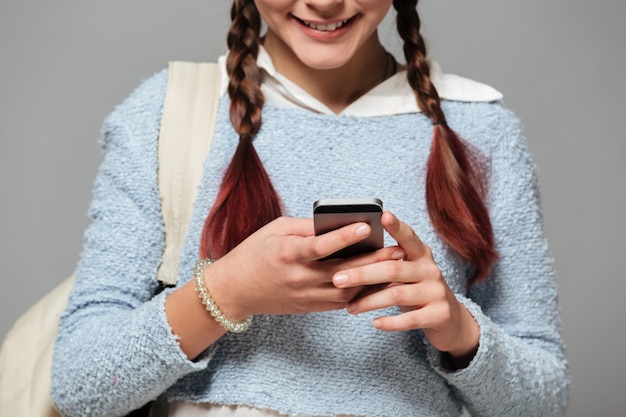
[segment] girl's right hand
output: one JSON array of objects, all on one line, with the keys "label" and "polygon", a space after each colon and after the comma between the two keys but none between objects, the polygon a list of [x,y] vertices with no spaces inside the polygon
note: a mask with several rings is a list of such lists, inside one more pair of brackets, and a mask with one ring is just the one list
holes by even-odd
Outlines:
[{"label": "girl's right hand", "polygon": [[371,253],[348,259],[319,260],[368,236],[372,229],[365,223],[356,223],[319,236],[314,235],[313,219],[308,219],[281,217],[271,222],[250,236],[230,252],[205,270],[205,282],[220,308],[233,319],[241,320],[252,314],[293,314],[343,309],[363,287],[340,289],[332,285],[332,275],[338,271],[392,259],[402,259],[405,254],[399,247],[387,247]]}]

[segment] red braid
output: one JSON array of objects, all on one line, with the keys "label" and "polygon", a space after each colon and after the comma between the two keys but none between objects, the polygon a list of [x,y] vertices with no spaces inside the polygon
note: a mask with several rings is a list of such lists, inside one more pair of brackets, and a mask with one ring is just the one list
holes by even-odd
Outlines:
[{"label": "red braid", "polygon": [[240,141],[233,157],[225,173],[215,202],[205,222],[200,243],[200,257],[205,258],[217,258],[221,257],[262,226],[281,215],[281,207],[280,200],[252,144],[253,138],[261,127],[261,113],[264,102],[264,98],[260,88],[261,80],[260,71],[256,63],[259,48],[260,18],[253,0],[236,0],[231,10],[232,23],[228,35],[229,54],[227,60],[227,71],[229,76],[230,116],[232,124],[240,136]]},{"label": "red braid", "polygon": [[474,268],[474,274],[467,285],[482,281],[487,275],[497,257],[490,218],[484,202],[485,193],[482,185],[485,181],[476,165],[470,162],[478,155],[472,155],[465,144],[447,124],[438,94],[430,79],[430,69],[426,59],[426,47],[420,32],[421,23],[416,9],[418,0],[393,0],[397,13],[398,32],[404,41],[404,52],[407,62],[407,72],[408,82],[416,93],[417,102],[422,112],[430,118],[434,127],[433,138],[427,167],[426,190],[426,201],[431,223],[443,241],[451,247],[459,256],[472,264]]}]

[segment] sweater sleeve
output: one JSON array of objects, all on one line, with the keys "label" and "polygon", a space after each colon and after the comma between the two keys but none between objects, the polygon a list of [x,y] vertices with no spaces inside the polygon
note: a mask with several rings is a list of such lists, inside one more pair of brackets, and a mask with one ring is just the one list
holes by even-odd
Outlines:
[{"label": "sweater sleeve", "polygon": [[98,171],[89,212],[91,223],[86,231],[83,250],[76,272],[76,281],[65,312],[61,317],[54,353],[52,375],[52,396],[54,402],[64,416],[111,416],[124,415],[158,396],[183,376],[206,367],[207,359],[197,362],[190,362],[181,350],[169,326],[164,310],[164,301],[168,291],[153,297],[157,287],[156,274],[161,260],[164,244],[164,234],[157,181],[157,142],[162,109],[167,82],[167,70],[145,81],[122,105],[118,106],[104,122],[102,139],[103,161]]},{"label": "sweater sleeve", "polygon": [[471,288],[466,296],[457,296],[475,318],[480,328],[479,349],[469,366],[461,371],[451,371],[443,355],[430,346],[430,360],[437,371],[447,380],[462,399],[471,413],[476,416],[534,416],[543,415],[558,416],[565,415],[569,392],[569,374],[564,345],[561,339],[558,301],[552,262],[544,234],[536,168],[517,120],[509,113],[495,128],[503,139],[495,145],[492,157],[489,203],[499,259],[487,281]]}]

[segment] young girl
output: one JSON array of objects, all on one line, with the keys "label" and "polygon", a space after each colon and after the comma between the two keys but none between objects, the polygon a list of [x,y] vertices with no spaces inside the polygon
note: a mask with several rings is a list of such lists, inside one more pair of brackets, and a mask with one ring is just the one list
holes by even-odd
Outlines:
[{"label": "young girl", "polygon": [[[178,285],[154,296],[163,246],[163,228],[156,182],[158,129],[168,76],[166,70],[150,78],[105,120],[104,160],[96,182],[89,229],[69,304],[62,318],[55,351],[52,395],[62,414],[69,416],[124,415],[161,395],[163,401],[151,411],[172,416],[459,416],[465,406],[473,415],[565,415],[569,383],[567,363],[559,331],[557,295],[542,225],[535,168],[517,119],[502,105],[500,93],[485,85],[445,73],[427,59],[415,0],[394,0],[407,65],[400,65],[380,44],[376,29],[392,5],[392,0],[234,0],[227,55],[222,61],[224,87],[212,144],[182,257]],[[387,233],[385,249],[346,259],[318,260],[371,234],[366,223],[358,223],[314,237],[311,204],[319,198],[379,197],[388,209],[380,220]],[[225,315],[214,319],[199,300],[197,290]],[[261,37],[261,18],[268,28]]]}]

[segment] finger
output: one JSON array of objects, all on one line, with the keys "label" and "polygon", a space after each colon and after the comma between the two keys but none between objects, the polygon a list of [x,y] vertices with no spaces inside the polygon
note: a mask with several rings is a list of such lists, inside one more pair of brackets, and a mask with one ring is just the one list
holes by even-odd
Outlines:
[{"label": "finger", "polygon": [[441,287],[430,285],[423,283],[415,283],[413,284],[402,284],[388,285],[373,292],[365,291],[360,292],[357,298],[350,302],[347,306],[347,310],[352,314],[359,314],[364,312],[377,310],[394,306],[398,306],[404,308],[408,311],[434,303],[440,302],[445,295],[445,291]]},{"label": "finger", "polygon": [[415,259],[427,255],[429,251],[428,247],[421,241],[413,229],[407,224],[401,221],[394,215],[391,212],[387,211],[382,214],[381,221],[383,226],[390,235],[407,253],[408,259]]},{"label": "finger", "polygon": [[305,314],[306,313],[321,312],[345,309],[345,302],[321,301],[301,303],[296,306],[295,313]]},{"label": "finger", "polygon": [[385,261],[373,263],[358,267],[337,271],[333,276],[333,282],[338,288],[386,283],[415,283],[437,279],[441,277],[441,272],[439,268],[430,256],[410,261]]},{"label": "finger", "polygon": [[310,282],[315,282],[328,284],[335,288],[353,288],[361,285],[357,283],[348,285],[336,286],[332,284],[332,277],[340,271],[345,271],[381,262],[393,260],[397,261],[403,259],[405,252],[400,248],[396,246],[392,246],[377,250],[368,254],[346,259],[331,259],[321,262],[316,259],[308,264],[307,274]]},{"label": "finger", "polygon": [[337,260],[337,270],[347,270],[388,260],[401,260],[406,256],[406,252],[398,246],[390,246],[350,258]]},{"label": "finger", "polygon": [[427,307],[410,311],[393,316],[387,316],[379,317],[373,320],[372,325],[379,330],[390,332],[399,331],[404,331],[418,329],[430,329],[436,322],[436,308]]},{"label": "finger", "polygon": [[342,290],[338,289],[327,283],[328,284],[309,288],[300,292],[292,299],[293,311],[302,313],[342,309],[346,308],[347,303],[362,289],[356,288]]},{"label": "finger", "polygon": [[405,283],[414,282],[419,275],[416,270],[416,264],[412,263],[395,260],[384,261],[350,269],[340,271],[334,274],[332,280],[334,285],[339,288],[345,288],[357,286],[372,285],[386,283]]},{"label": "finger", "polygon": [[335,230],[316,236],[310,236],[302,240],[298,249],[304,259],[313,260],[322,259],[341,249],[365,239],[371,232],[371,227],[366,223],[360,222],[345,226]]}]

